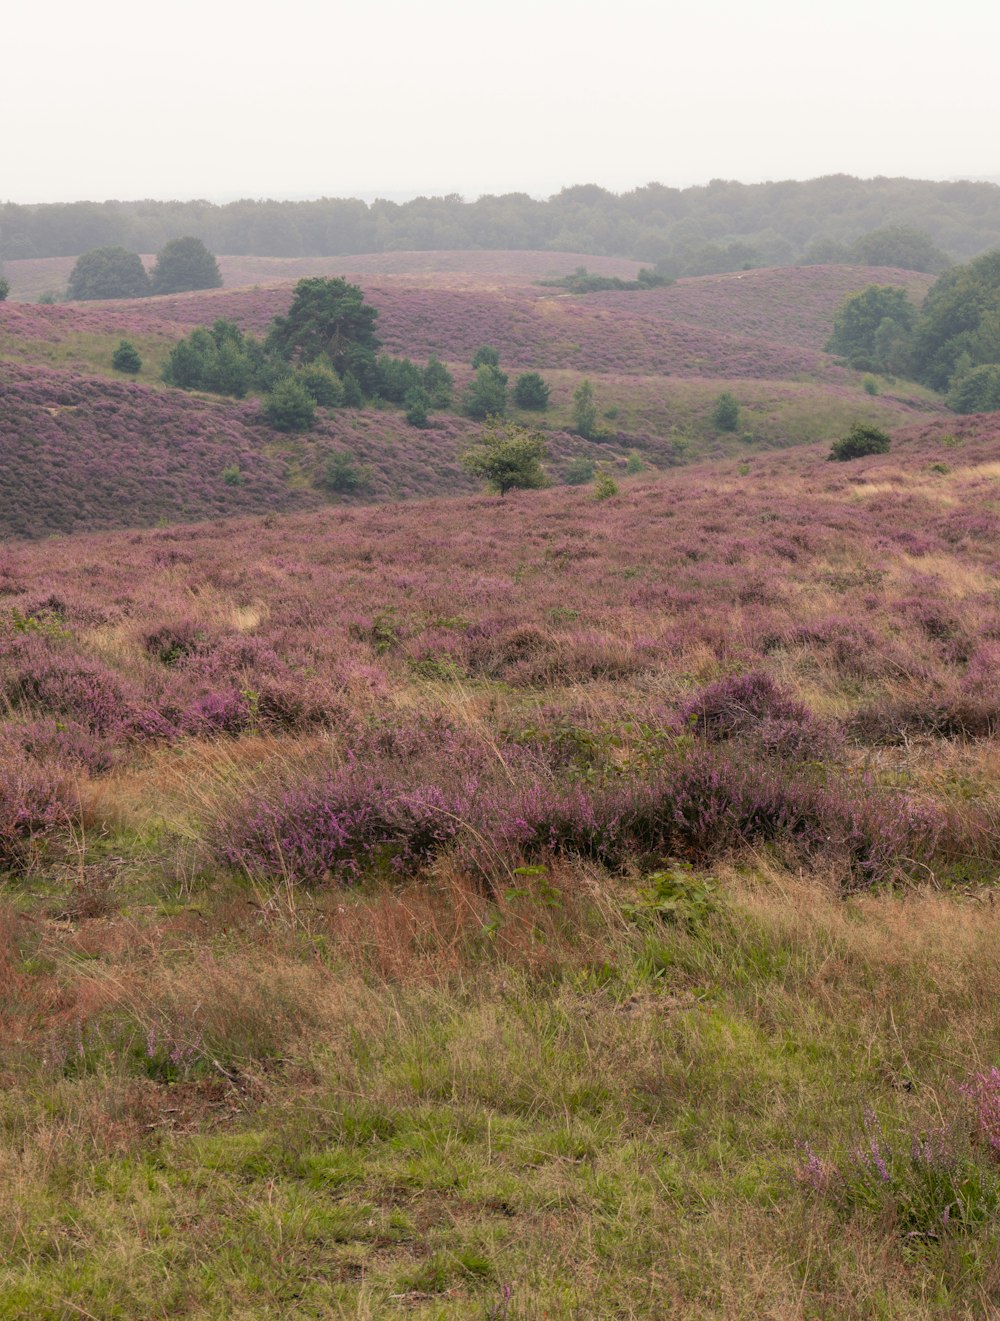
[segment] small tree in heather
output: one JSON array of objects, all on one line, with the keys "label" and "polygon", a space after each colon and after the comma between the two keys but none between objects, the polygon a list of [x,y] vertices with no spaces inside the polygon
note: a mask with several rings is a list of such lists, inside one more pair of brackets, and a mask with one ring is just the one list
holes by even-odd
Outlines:
[{"label": "small tree in heather", "polygon": [[575,433],[586,439],[593,439],[597,433],[597,411],[593,387],[589,380],[585,379],[577,388],[573,395],[572,416],[572,428]]},{"label": "small tree in heather", "polygon": [[0,302],[5,301],[8,297],[10,290],[10,285],[8,280],[0,276]]},{"label": "small tree in heather", "polygon": [[543,438],[538,433],[494,416],[483,432],[479,444],[462,455],[462,466],[471,474],[485,480],[490,488],[502,496],[512,489],[539,489],[550,484],[542,463],[547,451]]},{"label": "small tree in heather", "polygon": [[544,411],[548,406],[550,394],[549,387],[538,373],[531,372],[519,375],[515,382],[513,393],[514,403],[520,408],[537,411]]},{"label": "small tree in heather", "polygon": [[142,362],[140,355],[132,343],[126,339],[122,339],[112,355],[112,365],[114,369],[135,376],[141,370]]},{"label": "small tree in heather", "polygon": [[502,415],[507,409],[507,376],[494,365],[483,364],[478,367],[475,377],[462,395],[462,407],[470,417],[481,419],[495,415]]},{"label": "small tree in heather", "polygon": [[439,409],[450,408],[453,396],[454,382],[452,375],[444,365],[436,356],[432,356],[423,372],[422,385],[432,407]]},{"label": "small tree in heather", "polygon": [[279,431],[294,432],[311,430],[315,422],[315,409],[314,400],[304,385],[292,376],[278,382],[270,393],[265,397],[262,408],[263,417],[270,426]]},{"label": "small tree in heather", "polygon": [[846,436],[839,439],[832,444],[828,459],[834,461],[847,461],[858,458],[888,452],[891,444],[891,438],[886,432],[875,426],[855,424]]},{"label": "small tree in heather", "polygon": [[498,350],[490,346],[485,345],[479,347],[473,356],[472,363],[473,370],[476,370],[483,365],[499,368],[500,360],[500,356]]},{"label": "small tree in heather", "polygon": [[723,392],[717,399],[713,408],[712,417],[712,423],[716,430],[726,432],[735,432],[739,426],[740,412],[739,403],[731,393]]}]

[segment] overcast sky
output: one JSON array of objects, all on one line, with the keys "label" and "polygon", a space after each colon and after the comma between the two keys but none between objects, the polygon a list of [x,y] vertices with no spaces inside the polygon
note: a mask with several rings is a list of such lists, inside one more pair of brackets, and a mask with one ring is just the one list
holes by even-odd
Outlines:
[{"label": "overcast sky", "polygon": [[682,186],[719,177],[748,181],[809,177],[836,172],[942,178],[1000,175],[998,48],[1000,5],[982,1],[842,0],[817,6],[808,0],[575,0],[512,0],[491,4],[454,0],[282,0],[178,0],[154,7],[123,0],[23,2],[8,7],[0,28],[0,199],[20,202],[111,198],[364,196],[523,191],[545,197],[568,183],[595,182],[618,192],[652,180]]}]

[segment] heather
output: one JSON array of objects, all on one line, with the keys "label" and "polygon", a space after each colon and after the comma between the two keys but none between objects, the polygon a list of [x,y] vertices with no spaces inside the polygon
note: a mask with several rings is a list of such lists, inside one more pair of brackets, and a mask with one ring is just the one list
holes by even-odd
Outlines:
[{"label": "heather", "polygon": [[[989,1317],[1000,1307],[998,1013],[1000,428],[990,416],[949,416],[898,386],[870,397],[846,370],[841,383],[592,372],[593,441],[566,431],[584,372],[548,369],[549,408],[521,419],[544,427],[548,488],[480,493],[458,457],[481,437],[478,423],[432,410],[428,428],[409,426],[398,408],[317,407],[313,431],[283,434],[260,421],[260,402],[162,389],[152,338],[135,335],[144,363],[137,381],[12,361],[2,367],[10,536],[0,548],[0,1314],[43,1318],[193,1316],[494,1318]],[[891,430],[890,450],[830,464],[830,442],[858,422]],[[738,403],[738,431],[719,434],[710,419],[721,390]],[[580,295],[573,304],[675,295],[671,289]],[[462,392],[485,334],[452,369]],[[483,292],[452,269],[458,292]]]}]

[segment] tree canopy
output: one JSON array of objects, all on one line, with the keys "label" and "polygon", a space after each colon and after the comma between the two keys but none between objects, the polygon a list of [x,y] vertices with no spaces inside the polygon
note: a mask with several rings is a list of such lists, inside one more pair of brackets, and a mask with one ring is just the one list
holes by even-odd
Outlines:
[{"label": "tree canopy", "polygon": [[871,285],[844,300],[835,314],[832,334],[827,346],[828,351],[844,357],[850,365],[860,370],[900,370],[907,340],[915,323],[916,311],[905,290],[892,286]]},{"label": "tree canopy", "polygon": [[223,281],[216,259],[199,238],[189,236],[171,240],[159,251],[151,277],[152,294],[165,294],[222,287]]},{"label": "tree canopy", "polygon": [[466,471],[485,480],[490,488],[502,496],[512,489],[537,489],[548,485],[548,478],[541,463],[547,453],[544,440],[539,433],[499,418],[493,418],[482,433],[479,444],[462,454],[462,463]]},{"label": "tree canopy", "polygon": [[362,289],[341,278],[309,277],[296,284],[292,303],[286,316],[275,318],[267,341],[269,348],[287,359],[307,363],[323,358],[342,376],[349,371],[365,386],[364,374],[371,371],[377,376],[376,352],[380,345],[374,329],[378,311],[365,302]]},{"label": "tree canopy", "polygon": [[67,297],[75,301],[142,297],[150,293],[150,282],[139,255],[122,247],[103,247],[89,251],[78,258],[68,280]]},{"label": "tree canopy", "polygon": [[952,380],[976,365],[1000,362],[1000,253],[999,249],[983,255],[967,265],[952,268],[938,279],[927,295],[914,333],[912,349],[912,368],[915,378],[937,390],[947,389]]}]

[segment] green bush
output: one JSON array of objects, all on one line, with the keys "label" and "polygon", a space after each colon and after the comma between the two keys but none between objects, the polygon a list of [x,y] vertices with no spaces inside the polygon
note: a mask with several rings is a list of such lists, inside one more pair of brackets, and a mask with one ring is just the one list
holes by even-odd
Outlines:
[{"label": "green bush", "polygon": [[451,407],[453,397],[454,381],[450,372],[437,357],[432,356],[423,372],[422,387],[427,396],[431,407],[439,409],[446,409]]},{"label": "green bush", "polygon": [[544,411],[548,406],[550,394],[549,387],[538,373],[530,372],[519,375],[516,380],[513,391],[514,402],[517,407],[529,410]]},{"label": "green bush", "polygon": [[[546,456],[546,447],[542,437],[537,433],[495,417],[483,432],[480,444],[461,455],[463,467],[473,475],[485,479],[492,490],[504,496],[510,489],[537,489],[548,485],[548,478],[540,461]],[[496,370],[483,366],[480,371]]]},{"label": "green bush", "polygon": [[594,482],[594,497],[598,500],[604,500],[619,494],[619,486],[609,472],[602,471],[597,473]]},{"label": "green bush", "polygon": [[472,363],[473,370],[477,370],[483,366],[487,366],[499,368],[500,358],[499,351],[490,346],[485,345],[478,348],[473,356]]},{"label": "green bush", "polygon": [[130,340],[122,339],[112,355],[112,365],[114,369],[130,375],[136,375],[142,368],[142,359]]},{"label": "green bush", "polygon": [[594,439],[597,434],[597,410],[593,387],[589,379],[584,379],[573,394],[572,417],[572,428],[575,433],[586,439]]},{"label": "green bush", "polygon": [[315,422],[315,407],[313,399],[302,383],[294,378],[286,378],[278,383],[263,401],[262,414],[266,422],[276,430],[287,432],[298,432],[310,430]]},{"label": "green bush", "polygon": [[318,361],[301,366],[296,373],[296,378],[306,390],[314,402],[320,407],[331,408],[341,406],[344,402],[344,386],[338,375],[331,368]]},{"label": "green bush", "polygon": [[568,485],[585,485],[593,480],[596,470],[594,461],[584,456],[578,456],[571,460],[565,471],[564,480]]},{"label": "green bush", "polygon": [[1000,364],[985,363],[967,370],[953,382],[947,398],[948,406],[956,412],[963,414],[983,412],[992,412],[1000,410]]},{"label": "green bush", "polygon": [[417,428],[425,428],[428,424],[428,411],[429,401],[428,397],[421,388],[415,388],[408,393],[405,400],[405,414],[408,424]]},{"label": "green bush", "polygon": [[7,279],[0,277],[0,302],[4,301],[8,298],[10,290],[10,285]]},{"label": "green bush", "polygon": [[890,449],[891,439],[887,433],[879,428],[862,424],[855,424],[846,436],[841,438],[833,443],[828,459],[835,461],[846,461],[871,455],[886,453]]},{"label": "green bush", "polygon": [[373,483],[371,471],[367,466],[359,465],[350,451],[341,451],[331,454],[326,463],[322,483],[328,490],[345,495],[366,493],[372,489]]},{"label": "green bush", "polygon": [[490,416],[499,416],[505,413],[507,405],[507,376],[494,365],[482,364],[477,369],[474,379],[463,393],[462,400],[463,410],[472,418],[483,419]]},{"label": "green bush", "polygon": [[723,392],[717,399],[714,405],[712,415],[712,423],[716,430],[724,432],[735,432],[739,426],[740,414],[740,406],[735,397],[729,392]]}]

